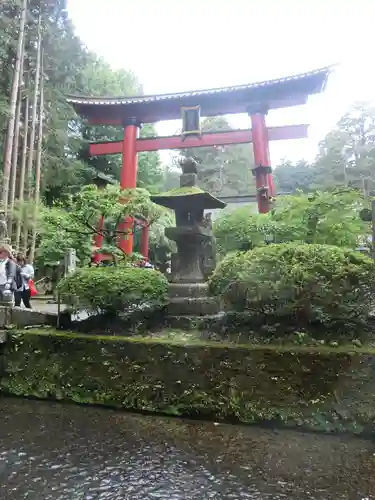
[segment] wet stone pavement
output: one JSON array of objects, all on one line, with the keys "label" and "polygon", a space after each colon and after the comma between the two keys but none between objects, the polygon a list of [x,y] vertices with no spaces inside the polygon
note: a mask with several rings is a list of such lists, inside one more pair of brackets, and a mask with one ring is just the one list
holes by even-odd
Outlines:
[{"label": "wet stone pavement", "polygon": [[154,500],[234,500],[240,499],[263,500],[340,500],[375,499],[375,443],[369,440],[340,436],[306,434],[289,431],[264,430],[254,427],[240,427],[144,416],[93,408],[17,399],[0,398],[0,500],[30,499],[35,500]]}]

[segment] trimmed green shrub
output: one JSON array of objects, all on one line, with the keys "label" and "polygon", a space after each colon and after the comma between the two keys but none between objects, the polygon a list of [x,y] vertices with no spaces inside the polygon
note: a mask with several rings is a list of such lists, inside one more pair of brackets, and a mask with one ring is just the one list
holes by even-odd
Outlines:
[{"label": "trimmed green shrub", "polygon": [[364,318],[368,313],[371,306],[374,278],[374,267],[371,259],[358,252],[330,245],[284,243],[260,247],[247,252],[229,255],[218,266],[209,282],[211,293],[220,297],[229,308],[239,311],[245,311],[256,314],[266,314],[276,316],[292,316],[305,321],[318,320],[324,322],[335,319],[356,318]]},{"label": "trimmed green shrub", "polygon": [[167,299],[168,283],[164,275],[155,270],[120,266],[110,267],[82,268],[61,280],[58,285],[58,290],[64,302],[70,305],[76,310],[87,310],[93,312],[104,312],[115,313],[131,309],[136,306],[149,305],[156,307],[162,307]]}]

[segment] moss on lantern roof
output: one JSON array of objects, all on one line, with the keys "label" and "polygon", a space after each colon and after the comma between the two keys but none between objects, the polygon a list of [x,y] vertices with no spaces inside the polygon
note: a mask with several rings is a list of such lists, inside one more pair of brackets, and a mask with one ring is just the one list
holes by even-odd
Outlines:
[{"label": "moss on lantern roof", "polygon": [[175,188],[166,192],[155,195],[156,197],[183,196],[201,194],[205,193],[206,192],[197,186],[186,186],[188,187],[183,187]]}]

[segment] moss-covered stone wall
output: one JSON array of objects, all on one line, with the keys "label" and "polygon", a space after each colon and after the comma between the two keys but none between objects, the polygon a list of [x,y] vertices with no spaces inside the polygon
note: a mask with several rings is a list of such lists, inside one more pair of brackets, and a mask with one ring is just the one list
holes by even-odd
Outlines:
[{"label": "moss-covered stone wall", "polygon": [[373,432],[375,420],[375,353],[363,350],[351,351],[296,347],[256,347],[197,343],[188,346],[168,341],[112,337],[99,338],[81,335],[31,331],[27,333],[13,333],[4,347],[0,389],[2,393],[104,405],[113,407],[162,412],[171,415],[200,416],[216,419],[234,419],[246,423],[267,423],[329,431]]}]

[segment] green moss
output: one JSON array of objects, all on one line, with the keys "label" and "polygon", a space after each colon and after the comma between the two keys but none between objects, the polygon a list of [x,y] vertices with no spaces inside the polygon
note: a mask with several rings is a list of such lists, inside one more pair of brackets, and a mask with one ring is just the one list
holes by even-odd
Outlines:
[{"label": "green moss", "polygon": [[196,186],[191,186],[193,187],[183,187],[175,188],[166,192],[158,194],[157,197],[178,196],[194,195],[199,194],[203,194],[205,191],[200,188]]},{"label": "green moss", "polygon": [[349,353],[339,348],[294,346],[239,346],[207,342],[189,343],[189,339],[175,340],[170,330],[167,338],[156,339],[100,337],[35,329],[11,334],[4,350],[5,368],[0,384],[2,393],[104,405],[111,407],[163,412],[170,415],[201,416],[217,419],[234,419],[246,423],[270,422],[290,427],[302,427],[317,430],[349,430],[355,432],[372,430],[375,419],[375,396],[372,367],[375,363],[375,350],[351,349]]},{"label": "green moss", "polygon": [[14,330],[12,335],[30,335],[51,336],[69,339],[83,339],[89,341],[105,341],[111,343],[120,343],[124,342],[132,344],[149,344],[179,346],[187,347],[192,346],[208,347],[214,349],[223,349],[223,348],[235,350],[241,349],[253,351],[254,350],[265,350],[282,352],[309,353],[343,353],[349,355],[353,355],[358,353],[375,355],[375,347],[369,346],[340,345],[336,347],[328,345],[318,345],[314,346],[277,344],[238,344],[229,342],[212,340],[203,340],[198,337],[198,333],[193,331],[188,333],[181,330],[165,329],[158,337],[132,336],[125,336],[93,335],[77,333],[72,331],[65,331],[57,330],[51,327],[44,328],[33,328],[25,330]]}]

